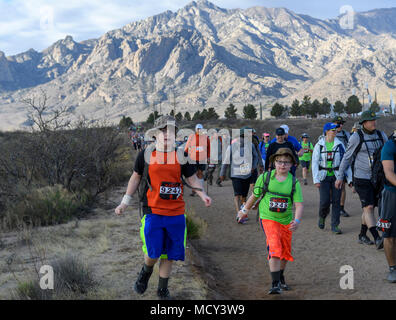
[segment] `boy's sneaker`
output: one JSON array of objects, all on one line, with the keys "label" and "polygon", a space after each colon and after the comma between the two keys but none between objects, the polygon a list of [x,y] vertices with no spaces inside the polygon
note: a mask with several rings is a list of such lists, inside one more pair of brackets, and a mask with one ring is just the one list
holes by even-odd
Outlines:
[{"label": "boy's sneaker", "polygon": [[171,300],[170,292],[169,292],[168,288],[161,288],[160,290],[160,287],[157,291],[157,297],[158,295],[159,299],[164,300]]},{"label": "boy's sneaker", "polygon": [[134,289],[137,293],[142,294],[146,291],[148,284],[148,282],[152,273],[151,273],[144,271],[144,267],[143,266],[134,285]]},{"label": "boy's sneaker", "polygon": [[387,280],[392,283],[396,283],[396,269],[392,268],[391,267],[388,275]]},{"label": "boy's sneaker", "polygon": [[324,229],[325,227],[325,218],[320,217],[319,219],[318,226],[320,229]]},{"label": "boy's sneaker", "polygon": [[332,227],[332,232],[335,234],[342,234],[342,233],[341,229],[337,226],[333,228]]},{"label": "boy's sneaker", "polygon": [[282,293],[281,284],[280,282],[276,284],[273,284],[271,289],[269,290],[268,294],[280,294]]},{"label": "boy's sneaker", "polygon": [[359,235],[359,240],[357,241],[361,244],[373,245],[375,243],[371,241],[369,237],[366,236],[368,235]]},{"label": "boy's sneaker", "polygon": [[308,179],[304,179],[304,185],[308,185],[307,180]]}]

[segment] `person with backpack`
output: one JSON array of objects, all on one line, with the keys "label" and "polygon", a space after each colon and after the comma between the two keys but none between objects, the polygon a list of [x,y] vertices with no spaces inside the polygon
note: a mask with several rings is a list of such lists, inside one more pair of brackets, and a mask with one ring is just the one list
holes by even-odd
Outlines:
[{"label": "person with backpack", "polygon": [[[241,128],[239,137],[227,149],[223,161],[220,174],[221,181],[224,181],[227,170],[230,165],[231,169],[231,177],[234,194],[234,201],[236,212],[237,214],[241,206],[246,200],[250,187],[251,177],[257,167],[259,161],[259,157],[257,153],[254,145],[249,137],[249,130]],[[239,221],[242,225],[245,221],[245,220]]]},{"label": "person with backpack", "polygon": [[304,154],[300,157],[299,156],[300,163],[302,167],[302,173],[304,184],[305,185],[307,185],[307,173],[310,167],[311,159],[314,146],[313,145],[309,140],[309,136],[306,132],[302,134],[302,139],[300,142],[300,144],[304,150]]},{"label": "person with backpack", "polygon": [[[320,229],[325,229],[325,220],[330,211],[330,205],[332,206],[331,225],[332,232],[336,234],[341,234],[342,232],[339,227],[340,221],[340,206],[341,190],[334,187],[337,177],[339,177],[339,170],[340,164],[345,152],[344,144],[336,137],[336,131],[337,125],[329,122],[324,125],[323,130],[324,136],[321,137],[314,147],[312,159],[312,168],[313,182],[316,187],[319,188],[320,199],[319,212],[319,220],[318,225]],[[352,172],[348,167],[347,175],[349,183],[352,183]]]},{"label": "person with backpack", "polygon": [[140,234],[143,242],[144,263],[133,288],[139,294],[143,294],[146,290],[155,264],[159,259],[159,277],[157,294],[160,299],[169,299],[168,281],[170,276],[173,261],[179,260],[184,261],[185,257],[186,233],[185,202],[183,198],[183,175],[186,183],[194,189],[207,207],[211,205],[212,200],[205,193],[199,180],[196,175],[196,166],[185,161],[186,155],[179,155],[179,151],[175,147],[175,131],[177,127],[175,119],[170,116],[162,116],[156,120],[155,126],[156,144],[147,148],[139,153],[135,162],[134,171],[129,181],[126,193],[123,198],[121,203],[115,210],[116,215],[121,215],[132,203],[132,197],[137,190],[142,195],[143,209],[144,216],[141,220]]},{"label": "person with backpack", "polygon": [[396,283],[396,203],[396,161],[395,163],[396,155],[396,138],[394,134],[385,144],[381,152],[381,160],[385,177],[385,181],[380,202],[380,207],[379,220],[376,225],[383,231],[384,244],[383,245],[386,258],[388,263],[389,269],[387,280],[392,283]]},{"label": "person with backpack", "polygon": [[[346,148],[351,134],[343,129],[343,126],[346,121],[341,116],[337,116],[333,119],[333,123],[337,124],[337,129],[336,138],[338,138],[343,144],[346,150]],[[340,204],[341,206],[340,215],[344,217],[348,217],[350,216],[345,210],[344,206],[345,206],[346,197],[345,182],[342,187],[341,197]]]},{"label": "person with backpack", "polygon": [[[266,156],[265,167],[265,171],[273,170],[275,168],[275,164],[270,161],[272,155],[276,153],[278,149],[283,148],[289,148],[292,152],[297,160],[298,156],[292,142],[286,140],[286,133],[284,128],[280,127],[278,129],[277,127],[275,134],[276,134],[276,138],[274,142],[271,142],[267,150]],[[290,168],[292,175],[294,176],[295,174],[295,169],[299,162],[295,162],[297,163]]]},{"label": "person with backpack", "polygon": [[[285,280],[285,269],[288,262],[294,260],[291,249],[292,241],[292,234],[297,230],[302,218],[303,210],[303,199],[302,190],[299,181],[289,172],[292,165],[298,162],[293,152],[288,148],[280,148],[272,155],[270,160],[275,164],[275,169],[260,175],[255,185],[253,193],[245,204],[238,213],[237,219],[240,220],[246,219],[249,211],[258,200],[259,203],[260,224],[265,234],[268,253],[269,266],[272,279],[272,285],[269,294],[280,294],[284,290],[291,290]],[[295,207],[295,213],[293,218],[293,203]]]},{"label": "person with backpack", "polygon": [[[356,131],[350,138],[346,152],[340,164],[340,174],[336,182],[336,188],[341,188],[343,184],[344,174],[347,169],[350,165],[353,173],[353,185],[359,196],[363,210],[361,229],[358,238],[358,243],[371,245],[375,244],[378,250],[383,247],[383,240],[376,228],[376,221],[374,215],[374,209],[378,204],[379,193],[375,189],[372,182],[372,167],[375,165],[374,160],[374,155],[379,153],[387,138],[385,133],[376,129],[377,124],[375,120],[379,119],[375,112],[367,110],[362,113],[359,123],[363,128]],[[374,238],[373,243],[367,235],[368,229]]]}]

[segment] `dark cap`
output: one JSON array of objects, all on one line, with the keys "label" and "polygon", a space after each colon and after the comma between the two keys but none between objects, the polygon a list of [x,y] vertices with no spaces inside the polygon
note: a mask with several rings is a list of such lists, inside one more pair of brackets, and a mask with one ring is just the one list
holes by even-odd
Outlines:
[{"label": "dark cap", "polygon": [[343,118],[344,117],[339,116],[335,116],[337,117],[334,117],[332,121],[335,123],[342,123],[342,124],[346,122]]},{"label": "dark cap", "polygon": [[361,114],[361,118],[360,119],[359,124],[363,124],[363,122],[368,121],[376,120],[380,118],[379,115],[378,117],[374,111],[366,110]]},{"label": "dark cap", "polygon": [[280,128],[282,127],[278,128],[277,128],[275,132],[277,134],[275,135],[282,136],[280,135],[285,135],[285,131],[284,128]]}]

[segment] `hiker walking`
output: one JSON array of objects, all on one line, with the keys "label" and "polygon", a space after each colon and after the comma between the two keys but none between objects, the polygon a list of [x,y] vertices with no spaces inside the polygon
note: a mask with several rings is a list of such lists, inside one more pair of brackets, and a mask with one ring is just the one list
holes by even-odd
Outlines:
[{"label": "hiker walking", "polygon": [[[289,130],[290,132],[289,126],[285,124],[284,124],[279,127],[282,128],[283,128],[285,132],[285,135],[284,140],[291,143],[292,144],[297,155],[297,157],[299,157],[303,155],[304,151],[298,140],[293,136],[289,135]],[[294,176],[296,171],[298,164],[299,159],[298,161],[297,159],[297,164],[291,168],[291,172]],[[275,142],[278,139],[276,138],[275,138],[271,140],[271,143]]]},{"label": "hiker walking", "polygon": [[[361,229],[358,238],[359,243],[371,245],[375,243],[378,250],[383,247],[383,242],[376,228],[376,221],[374,215],[374,209],[378,204],[378,195],[375,190],[371,181],[372,175],[373,156],[376,151],[380,150],[387,140],[385,133],[376,129],[376,120],[379,119],[375,112],[368,110],[362,113],[359,123],[363,128],[357,130],[350,138],[347,148],[339,169],[340,174],[336,182],[336,188],[341,188],[343,183],[344,173],[350,165],[353,173],[353,185],[359,196],[363,210]],[[368,229],[374,238],[373,243],[367,235]]]},{"label": "hiker walking", "polygon": [[314,146],[313,145],[309,140],[310,136],[306,133],[302,133],[302,139],[300,143],[304,151],[304,153],[299,159],[302,169],[302,173],[304,184],[305,185],[307,185],[307,173],[310,167],[311,159]]},{"label": "hiker walking", "polygon": [[[195,128],[195,134],[191,134],[188,139],[185,147],[185,151],[189,153],[188,154],[191,163],[195,163],[197,171],[197,176],[200,180],[203,187],[204,172],[206,168],[206,164],[208,164],[210,160],[210,141],[208,136],[204,133],[202,124],[197,124]],[[192,189],[191,197],[195,195],[195,191]]]},{"label": "hiker walking", "polygon": [[159,270],[159,278],[157,294],[160,299],[169,299],[168,281],[170,276],[173,261],[179,260],[184,261],[185,257],[186,233],[185,203],[183,197],[183,183],[182,176],[186,177],[186,182],[195,190],[206,206],[210,206],[211,200],[202,189],[202,186],[196,175],[196,167],[188,163],[182,165],[175,146],[175,132],[177,128],[175,118],[168,116],[162,116],[156,120],[155,126],[157,139],[156,144],[139,153],[134,166],[134,171],[129,181],[126,193],[123,198],[121,204],[114,210],[117,215],[121,215],[132,202],[132,197],[138,189],[142,191],[142,200],[144,216],[141,221],[140,233],[143,241],[144,263],[133,288],[137,293],[142,294],[146,291],[149,280],[156,262],[160,259]]},{"label": "hiker walking", "polygon": [[[337,116],[333,119],[333,123],[337,125],[337,129],[336,138],[338,138],[343,144],[345,148],[347,147],[351,134],[343,129],[343,126],[346,121],[341,116]],[[346,212],[344,208],[346,199],[346,196],[345,183],[344,183],[341,190],[341,197],[340,204],[341,208],[340,211],[340,215],[344,217],[349,217],[350,215]],[[348,182],[345,180],[344,178],[344,182]]]},{"label": "hiker walking", "polygon": [[389,272],[387,278],[388,281],[392,283],[396,283],[396,205],[396,161],[395,163],[396,155],[396,145],[395,134],[385,144],[381,152],[381,159],[386,180],[385,182],[384,189],[382,192],[380,210],[380,218],[377,224],[378,227],[382,229],[384,241],[383,245],[389,268]]},{"label": "hiker walking", "polygon": [[261,154],[263,166],[265,166],[266,154],[266,152],[269,146],[270,142],[270,133],[265,132],[262,136],[262,140],[259,144],[259,149]]},{"label": "hiker walking", "polygon": [[[231,169],[231,177],[234,194],[234,201],[236,212],[237,214],[242,204],[246,201],[249,191],[252,174],[257,167],[257,164],[259,160],[255,147],[249,138],[249,130],[241,129],[239,138],[227,148],[221,169],[220,176],[221,181],[224,181],[227,170],[230,165]],[[241,223],[246,222],[243,219]]]},{"label": "hiker walking", "polygon": [[[323,132],[324,136],[321,137],[314,147],[312,159],[312,167],[313,183],[319,190],[320,197],[319,214],[319,220],[318,225],[320,229],[324,229],[325,225],[325,220],[330,211],[330,205],[332,206],[331,225],[331,229],[333,233],[338,234],[342,233],[339,227],[340,221],[340,207],[341,189],[336,188],[335,185],[336,179],[340,176],[339,172],[340,164],[345,153],[345,149],[343,144],[336,136],[336,131],[337,125],[333,123],[326,123],[323,128]],[[352,173],[349,167],[347,173],[348,182],[352,184]]]},{"label": "hiker walking", "polygon": [[[259,203],[260,224],[265,234],[268,253],[269,266],[272,279],[272,286],[268,293],[271,294],[279,294],[284,290],[290,289],[285,280],[285,269],[288,262],[294,260],[291,254],[292,236],[293,232],[297,230],[302,218],[303,210],[303,197],[300,184],[296,178],[289,172],[292,165],[297,163],[294,153],[289,148],[282,148],[277,150],[275,154],[271,155],[271,160],[275,165],[275,170],[261,174],[257,180],[253,193],[249,198],[245,205],[238,213],[237,219],[241,220],[246,219],[249,211],[257,200]],[[295,206],[295,213],[293,219],[293,202]]]}]

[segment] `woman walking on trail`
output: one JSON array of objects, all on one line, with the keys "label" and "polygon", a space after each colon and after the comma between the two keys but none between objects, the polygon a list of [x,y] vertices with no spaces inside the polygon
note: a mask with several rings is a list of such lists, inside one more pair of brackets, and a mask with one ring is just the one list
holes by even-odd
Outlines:
[{"label": "woman walking on trail", "polygon": [[186,178],[186,182],[195,190],[206,206],[210,206],[211,200],[202,189],[201,183],[196,175],[196,166],[188,163],[184,164],[179,160],[179,156],[175,148],[175,138],[176,122],[174,118],[169,116],[163,116],[156,121],[156,132],[157,136],[156,143],[153,148],[144,150],[139,153],[134,166],[134,172],[129,181],[126,193],[120,205],[114,210],[118,216],[125,211],[128,205],[132,205],[131,198],[143,182],[143,215],[140,233],[143,242],[144,264],[135,283],[134,290],[141,295],[146,291],[149,280],[156,262],[161,258],[159,268],[159,278],[157,294],[160,299],[169,299],[168,281],[171,271],[173,261],[179,260],[184,261],[185,255],[186,234],[185,203],[183,199],[183,186],[182,175]]},{"label": "woman walking on trail", "polygon": [[[312,160],[312,167],[313,183],[319,190],[320,195],[319,218],[318,227],[323,230],[325,226],[325,220],[330,211],[330,205],[332,206],[331,225],[332,232],[336,234],[340,234],[343,232],[339,229],[341,206],[340,207],[341,193],[341,189],[335,188],[335,183],[338,177],[340,176],[339,171],[340,164],[345,153],[345,148],[342,142],[336,136],[337,125],[333,123],[325,123],[323,130],[324,136],[322,136],[314,148]],[[352,173],[349,167],[346,173],[348,184],[352,184]]]},{"label": "woman walking on trail", "polygon": [[[297,161],[292,151],[287,148],[282,148],[272,155],[270,161],[275,164],[275,170],[261,174],[257,180],[253,193],[245,204],[238,213],[238,220],[246,219],[249,211],[257,200],[260,198],[259,202],[260,224],[265,234],[268,253],[269,266],[272,279],[272,286],[268,294],[279,294],[284,290],[290,290],[289,286],[286,284],[284,272],[288,261],[294,260],[291,254],[292,233],[296,231],[301,221],[303,210],[303,197],[301,187],[299,181],[289,172],[292,165],[296,165]],[[293,219],[293,202],[295,206],[295,214]]]}]

